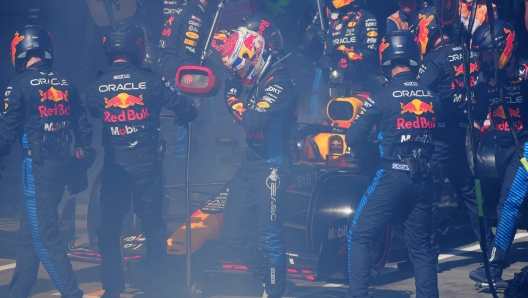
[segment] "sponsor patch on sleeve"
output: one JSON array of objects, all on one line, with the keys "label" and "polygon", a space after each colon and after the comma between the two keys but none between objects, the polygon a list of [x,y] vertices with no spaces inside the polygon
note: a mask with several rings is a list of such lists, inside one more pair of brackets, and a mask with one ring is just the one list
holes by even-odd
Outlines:
[{"label": "sponsor patch on sleeve", "polygon": [[186,36],[192,39],[198,39],[199,37],[199,35],[197,33],[188,31],[187,33],[186,31]]},{"label": "sponsor patch on sleeve", "polygon": [[258,102],[257,105],[257,106],[265,109],[270,107],[270,104],[269,103],[265,101],[260,101],[262,102]]},{"label": "sponsor patch on sleeve", "polygon": [[184,38],[184,44],[190,45],[191,46],[196,46],[197,42],[186,38],[185,40]]}]

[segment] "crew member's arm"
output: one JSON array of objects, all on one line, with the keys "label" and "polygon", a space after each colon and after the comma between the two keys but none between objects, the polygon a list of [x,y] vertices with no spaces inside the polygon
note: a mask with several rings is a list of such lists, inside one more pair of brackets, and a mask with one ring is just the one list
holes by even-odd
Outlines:
[{"label": "crew member's arm", "polygon": [[14,143],[19,126],[22,122],[25,113],[24,111],[23,100],[20,86],[13,79],[9,84],[5,93],[4,106],[4,112],[0,116],[0,158],[6,156],[10,153],[12,144]]},{"label": "crew member's arm", "polygon": [[294,97],[294,90],[291,90],[291,85],[278,83],[264,84],[260,89],[264,91],[260,98],[255,98],[256,106],[255,110],[249,110],[245,104],[239,99],[243,89],[241,84],[236,79],[228,79],[226,82],[226,90],[225,99],[228,110],[232,115],[237,123],[241,125],[249,131],[257,131],[266,126],[275,114],[283,111],[286,107],[290,105]]},{"label": "crew member's arm", "polygon": [[74,86],[71,86],[69,90],[69,96],[71,113],[72,117],[72,129],[75,137],[76,147],[80,147],[84,149],[90,148],[92,143],[92,135],[93,135],[91,123],[87,120],[87,112],[81,101],[78,91]]},{"label": "crew member's arm", "polygon": [[378,49],[378,32],[377,21],[373,14],[368,14],[365,18],[365,31],[363,36],[361,36],[361,47],[360,51],[357,51],[356,54],[360,54],[363,60],[374,63],[376,62],[379,63],[378,58],[379,60]]},{"label": "crew member's arm", "polygon": [[376,123],[379,123],[381,114],[381,104],[378,97],[373,93],[365,102],[356,118],[346,133],[345,139],[347,146],[351,148],[353,152],[360,155],[365,147],[365,142],[368,137],[370,132]]},{"label": "crew member's arm", "polygon": [[439,68],[433,63],[428,60],[425,60],[420,67],[418,74],[417,79],[421,84],[423,84],[434,92],[436,92],[438,83],[441,76],[441,72]]},{"label": "crew member's arm", "polygon": [[183,96],[177,93],[174,87],[162,76],[160,85],[159,89],[161,94],[159,94],[163,101],[163,106],[173,111],[178,118],[178,122],[180,125],[184,125],[189,122],[193,121],[198,116],[197,111],[190,100],[187,99]]},{"label": "crew member's arm", "polygon": [[175,41],[179,46],[179,50],[175,57],[176,60],[179,66],[196,64],[201,55],[201,50],[205,41],[207,33],[205,28],[206,24],[203,22],[202,17],[192,14],[188,14],[183,17],[180,23],[172,27],[179,32],[173,32],[174,37],[170,37],[178,39]]}]

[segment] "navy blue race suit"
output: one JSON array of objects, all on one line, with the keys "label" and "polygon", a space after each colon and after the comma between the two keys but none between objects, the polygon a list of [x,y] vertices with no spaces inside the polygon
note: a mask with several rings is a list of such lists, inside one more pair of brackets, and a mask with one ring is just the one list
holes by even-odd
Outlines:
[{"label": "navy blue race suit", "polygon": [[[285,247],[282,231],[281,205],[284,198],[291,166],[289,143],[290,129],[297,119],[297,91],[285,67],[279,65],[269,70],[263,78],[254,87],[248,96],[248,100],[245,104],[236,97],[227,97],[228,109],[237,123],[246,128],[247,159],[230,182],[231,188],[224,212],[222,232],[241,260],[258,279],[266,284],[266,293],[271,297],[281,297],[285,290],[286,274],[286,262]],[[258,241],[253,240],[252,232],[258,228]]]},{"label": "navy blue race suit", "polygon": [[[440,108],[437,96],[421,83],[416,82],[415,74],[409,71],[395,75],[390,83],[381,91],[372,93],[363,106],[359,114],[346,134],[346,143],[359,159],[366,149],[365,142],[374,125],[376,125],[382,168],[377,171],[371,184],[367,189],[359,204],[349,229],[348,238],[349,272],[350,284],[347,297],[368,297],[368,282],[371,271],[371,261],[370,256],[371,246],[387,226],[395,219],[403,221],[405,231],[404,236],[415,271],[417,297],[438,297],[436,263],[430,242],[433,189],[428,167],[434,150],[433,141],[433,131],[437,124],[437,112]],[[423,166],[420,174],[411,174],[411,168],[415,167],[415,163],[405,160],[416,153]]]},{"label": "navy blue race suit", "polygon": [[507,79],[503,79],[501,86],[502,90],[502,101],[501,99],[499,83],[494,86],[486,83],[478,85],[475,96],[477,101],[477,107],[476,119],[483,121],[488,113],[488,107],[491,112],[491,119],[495,128],[494,132],[496,141],[495,161],[499,177],[502,181],[502,185],[497,206],[498,222],[496,234],[490,254],[490,264],[501,274],[505,264],[505,260],[515,235],[517,222],[527,193],[528,185],[526,178],[528,174],[522,165],[516,152],[515,143],[510,131],[510,123],[515,128],[520,144],[520,149],[524,156],[528,156],[528,129],[524,126],[528,121],[528,60],[522,60],[518,64],[512,77]]},{"label": "navy blue race suit", "polygon": [[[438,111],[438,121],[435,133],[435,152],[432,159],[433,167],[433,176],[435,192],[435,199],[433,205],[433,249],[436,255],[439,256],[439,248],[435,238],[438,227],[438,204],[441,199],[442,190],[447,176],[454,189],[462,200],[468,213],[472,228],[477,238],[481,241],[474,177],[467,159],[466,148],[466,131],[468,127],[466,95],[463,86],[463,78],[464,74],[462,53],[464,49],[451,39],[445,39],[445,45],[446,55],[441,42],[431,52],[424,57],[418,76],[418,80],[438,95],[442,103],[442,109]],[[486,237],[484,242],[490,253],[493,236],[489,219],[489,214],[485,211],[485,227]],[[473,87],[477,82],[478,69],[476,60],[472,57],[470,63],[470,83]]]},{"label": "navy blue race suit", "polygon": [[63,297],[82,297],[83,293],[79,288],[64,247],[61,242],[58,226],[59,217],[57,207],[61,200],[67,183],[68,161],[72,158],[70,150],[71,137],[70,130],[74,133],[76,147],[87,149],[92,145],[92,128],[86,117],[86,111],[81,103],[77,89],[72,83],[54,71],[44,62],[37,62],[11,80],[5,94],[5,110],[0,119],[0,157],[7,156],[18,133],[24,152],[22,167],[22,181],[24,197],[25,211],[22,215],[20,223],[17,264],[10,286],[9,297],[27,297],[36,281],[40,261],[49,274],[52,281]]},{"label": "navy blue race suit", "polygon": [[[372,69],[375,69],[379,63],[377,50],[378,34],[377,20],[373,14],[363,9],[355,10],[351,9],[347,10],[342,9],[337,12],[330,13],[329,22],[329,27],[326,35],[325,48],[325,55],[329,57],[330,65],[321,65],[322,68],[332,67],[332,69],[341,69],[347,82],[349,81],[358,84],[366,82],[369,74],[372,74]],[[320,27],[320,21],[315,17],[310,30],[315,30]]]},{"label": "navy blue race suit", "polygon": [[147,258],[147,277],[149,283],[153,282],[160,273],[166,251],[166,226],[162,218],[163,190],[160,165],[158,158],[160,115],[162,106],[172,110],[183,123],[193,120],[196,115],[196,111],[189,101],[181,97],[161,75],[138,69],[134,65],[127,63],[114,63],[109,71],[88,87],[86,92],[89,111],[94,118],[100,118],[103,124],[102,136],[105,153],[101,187],[101,227],[97,231],[102,263],[101,270],[102,288],[110,292],[122,292],[124,288],[124,278],[120,245],[121,230],[124,217],[128,212],[132,198],[134,205],[134,211],[142,221],[142,228],[146,236]]},{"label": "navy blue race suit", "polygon": [[166,19],[162,32],[159,46],[161,51],[161,72],[173,85],[177,69],[182,66],[195,64],[199,61],[201,54],[208,32],[208,23],[204,19],[206,16],[204,7],[200,4],[190,1],[177,5],[166,6],[171,14],[165,15]]},{"label": "navy blue race suit", "polygon": [[415,24],[417,19],[418,15],[415,11],[410,17],[406,15],[403,11],[403,10],[400,9],[388,17],[387,16],[386,33],[393,31],[404,30],[409,30],[409,24]]}]

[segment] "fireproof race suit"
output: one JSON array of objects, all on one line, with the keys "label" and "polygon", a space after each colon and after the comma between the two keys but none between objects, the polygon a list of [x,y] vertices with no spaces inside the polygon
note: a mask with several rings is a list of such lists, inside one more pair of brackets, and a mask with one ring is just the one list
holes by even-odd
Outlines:
[{"label": "fireproof race suit", "polygon": [[413,24],[416,23],[417,13],[412,14],[409,18],[401,9],[390,15],[387,19],[386,32],[396,31],[401,30],[409,30],[409,24]]},{"label": "fireproof race suit", "polygon": [[134,212],[142,219],[142,228],[146,236],[147,254],[147,277],[149,282],[154,281],[161,268],[166,249],[166,227],[162,218],[163,192],[160,164],[158,160],[159,134],[158,129],[160,125],[159,115],[163,106],[174,111],[182,123],[192,121],[197,114],[190,102],[178,95],[170,84],[161,75],[138,69],[130,63],[114,63],[110,70],[87,88],[87,104],[93,118],[100,118],[103,123],[103,144],[105,151],[101,188],[101,226],[97,233],[102,262],[101,269],[101,277],[104,289],[110,292],[122,292],[124,288],[124,278],[119,237],[124,217],[128,211],[133,196]]},{"label": "fireproof race suit", "polygon": [[204,19],[206,16],[204,7],[200,4],[190,1],[178,5],[174,5],[170,10],[171,14],[166,16],[168,20],[165,21],[160,41],[161,59],[161,73],[173,84],[177,69],[182,66],[196,64],[200,58],[201,50],[207,36],[207,23]]},{"label": "fireproof race suit", "polygon": [[68,162],[71,158],[70,147],[70,129],[74,132],[76,146],[87,149],[91,146],[92,136],[91,126],[86,117],[86,110],[81,104],[77,89],[72,83],[54,71],[44,62],[37,62],[11,80],[5,94],[5,110],[0,119],[0,157],[7,156],[18,132],[24,153],[22,175],[25,211],[22,215],[20,225],[17,264],[11,283],[9,297],[27,297],[36,281],[40,261],[48,273],[54,285],[60,292],[62,297],[82,297],[83,293],[79,288],[70,263],[59,235],[57,207],[61,200],[67,183]]},{"label": "fireproof race suit", "polygon": [[[438,226],[438,205],[446,177],[462,199],[468,213],[475,236],[480,240],[480,231],[477,204],[473,174],[469,166],[466,151],[467,105],[463,83],[464,70],[463,63],[463,49],[451,39],[445,39],[446,56],[441,42],[428,54],[424,57],[417,79],[437,94],[442,103],[442,109],[438,109],[438,121],[435,133],[435,151],[432,158],[435,199],[433,203],[433,249],[436,255],[439,256],[439,249],[435,237]],[[490,253],[493,238],[487,212],[485,212],[485,228],[486,236],[485,243]],[[470,62],[470,83],[472,87],[476,84],[478,72],[478,66],[473,56]]]},{"label": "fireproof race suit", "polygon": [[[286,263],[285,246],[282,234],[281,208],[291,167],[288,145],[291,127],[297,119],[297,95],[294,84],[285,67],[277,66],[268,71],[264,77],[254,87],[248,96],[248,102],[245,104],[238,99],[239,94],[229,92],[230,87],[225,86],[227,90],[226,98],[229,111],[237,122],[246,129],[247,158],[231,182],[231,188],[224,212],[223,234],[234,249],[241,260],[256,277],[266,284],[266,293],[271,297],[281,297],[285,290],[286,272]],[[258,242],[251,236],[254,228],[258,228]]]},{"label": "fireproof race suit", "polygon": [[478,107],[476,117],[481,121],[485,119],[488,113],[488,106],[491,113],[491,119],[495,127],[494,131],[496,142],[495,161],[500,179],[502,179],[502,184],[497,211],[499,220],[496,234],[491,251],[490,263],[501,276],[505,261],[516,231],[516,224],[527,193],[528,185],[526,178],[528,174],[522,165],[516,152],[515,143],[510,131],[512,125],[515,129],[520,143],[521,150],[526,158],[528,154],[528,129],[523,125],[528,122],[528,74],[528,61],[524,60],[519,63],[513,76],[502,83],[502,100],[498,83],[494,86],[487,84],[479,84],[475,95]]},{"label": "fireproof race suit", "polygon": [[[363,9],[357,11],[353,10],[334,12],[330,13],[328,30],[325,43],[325,55],[329,57],[330,65],[322,65],[323,68],[330,67],[343,70],[346,79],[356,83],[360,83],[365,82],[372,71],[378,63],[377,61],[378,57],[377,50],[378,33],[377,20],[373,14]],[[319,30],[320,22],[316,16],[310,26],[309,30]]]},{"label": "fireproof race suit", "polygon": [[438,97],[421,83],[417,83],[413,72],[404,72],[396,75],[393,79],[382,91],[373,93],[365,102],[358,116],[346,134],[346,143],[359,159],[365,149],[364,143],[375,124],[383,168],[378,170],[371,184],[367,189],[358,206],[350,227],[348,235],[349,274],[350,282],[348,297],[368,297],[368,282],[371,271],[370,253],[372,244],[382,233],[384,228],[395,218],[403,221],[405,229],[405,239],[414,268],[416,279],[416,297],[438,297],[437,278],[434,255],[431,249],[430,239],[431,229],[432,182],[429,176],[428,164],[434,149],[433,142],[433,131],[436,126],[436,111],[440,109]]}]

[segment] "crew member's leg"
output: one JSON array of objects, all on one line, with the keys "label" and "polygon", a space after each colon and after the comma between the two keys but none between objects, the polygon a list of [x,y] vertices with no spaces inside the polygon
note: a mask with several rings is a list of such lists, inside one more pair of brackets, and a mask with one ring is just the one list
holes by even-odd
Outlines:
[{"label": "crew member's leg", "polygon": [[271,163],[256,164],[249,170],[248,179],[248,183],[250,187],[249,195],[256,201],[257,206],[255,219],[258,219],[259,236],[260,258],[265,258],[266,262],[265,276],[266,292],[269,297],[280,297],[285,293],[286,273],[286,253],[283,235],[283,220],[282,216],[283,212],[282,208],[290,170],[289,165],[282,165]]},{"label": "crew member's leg", "polygon": [[248,181],[246,168],[248,164],[243,164],[228,184],[230,186],[227,201],[224,210],[222,229],[222,234],[226,239],[229,244],[234,250],[237,256],[248,268],[260,281],[265,282],[266,276],[266,261],[257,244],[249,232],[254,230],[252,226],[257,226],[255,215],[256,207],[255,199],[249,191]]},{"label": "crew member's leg", "polygon": [[123,168],[107,158],[103,167],[101,190],[100,206],[101,210],[101,226],[97,231],[98,241],[101,257],[101,277],[103,288],[106,292],[115,293],[120,293],[124,291],[125,285],[125,281],[123,269],[123,257],[121,253],[121,245],[120,240],[124,216],[128,213],[131,201],[130,186],[131,183],[128,175]]},{"label": "crew member's leg", "polygon": [[416,292],[416,297],[430,298],[439,297],[437,279],[437,269],[436,271],[437,256],[433,254],[430,243],[431,222],[430,220],[432,211],[431,206],[433,198],[432,185],[431,181],[424,180],[421,184],[415,180],[415,187],[408,193],[408,197],[413,199],[409,202],[411,209],[404,223],[405,229],[404,234],[410,258],[414,265]]},{"label": "crew member's leg", "polygon": [[163,201],[163,187],[161,179],[161,168],[154,152],[141,152],[138,160],[126,168],[132,178],[133,184],[133,190],[134,212],[138,215],[141,220],[143,230],[146,236],[146,246],[147,250],[146,263],[147,283],[151,288],[159,286],[155,283],[163,279],[166,257],[167,244],[166,225],[162,217]]},{"label": "crew member's leg", "polygon": [[[497,208],[499,221],[498,222],[496,236],[490,254],[490,272],[493,279],[499,281],[502,277],[502,272],[505,266],[505,261],[516,231],[516,223],[518,219],[520,210],[524,202],[527,192],[528,187],[527,172],[526,172],[513,148],[502,148],[497,148],[496,157],[497,162],[502,162],[507,165],[505,171]],[[486,282],[486,276],[483,266],[470,273],[470,278],[482,282]],[[524,149],[524,155],[528,156],[528,142]]]},{"label": "crew member's leg", "polygon": [[[13,297],[27,297],[20,294],[31,291],[25,287],[34,285],[38,268],[34,252],[48,273],[54,285],[59,291],[62,297],[82,297],[83,293],[79,288],[73,272],[72,267],[60,238],[60,232],[58,228],[59,217],[57,207],[61,200],[66,182],[65,178],[66,168],[62,157],[45,157],[43,162],[37,164],[33,163],[31,158],[25,158],[23,162],[23,185],[25,209],[25,214],[22,218],[21,226],[24,239],[22,245],[26,246],[20,253],[27,254],[27,259],[18,264],[11,284],[12,294],[17,293]],[[30,242],[27,238],[28,225],[30,231],[33,248],[27,247]],[[26,267],[29,271],[25,272]]]},{"label": "crew member's leg", "polygon": [[348,233],[349,276],[350,282],[347,298],[363,298],[368,297],[368,282],[370,278],[371,268],[371,251],[372,243],[379,237],[393,216],[398,213],[403,199],[402,194],[406,193],[410,185],[410,179],[406,178],[407,173],[400,172],[389,170],[379,170],[361,200],[357,208]]}]

